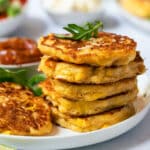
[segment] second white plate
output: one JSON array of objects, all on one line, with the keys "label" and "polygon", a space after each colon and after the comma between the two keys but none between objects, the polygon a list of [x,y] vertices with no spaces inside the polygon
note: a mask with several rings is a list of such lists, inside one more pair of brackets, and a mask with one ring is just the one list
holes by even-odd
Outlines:
[{"label": "second white plate", "polygon": [[118,1],[116,1],[117,6],[120,13],[123,17],[134,25],[140,28],[144,31],[150,32],[150,18],[149,20],[147,19],[148,20],[138,17],[139,16],[135,16],[126,11],[125,9],[121,7]]}]

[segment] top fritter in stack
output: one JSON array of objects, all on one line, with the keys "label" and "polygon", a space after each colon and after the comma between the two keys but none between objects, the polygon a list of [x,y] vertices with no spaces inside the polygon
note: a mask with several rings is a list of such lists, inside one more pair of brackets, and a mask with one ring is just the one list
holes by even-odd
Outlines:
[{"label": "top fritter in stack", "polygon": [[83,40],[77,41],[57,38],[53,33],[40,39],[38,46],[42,53],[45,54],[40,63],[39,70],[43,72],[48,76],[47,80],[40,85],[42,88],[43,92],[52,105],[52,109],[53,121],[57,124],[63,127],[82,132],[90,131],[106,127],[126,119],[134,114],[134,108],[131,103],[136,99],[138,93],[136,76],[143,73],[146,70],[142,59],[136,49],[136,43],[128,37],[104,32],[100,32],[97,38],[92,38],[88,40]]}]

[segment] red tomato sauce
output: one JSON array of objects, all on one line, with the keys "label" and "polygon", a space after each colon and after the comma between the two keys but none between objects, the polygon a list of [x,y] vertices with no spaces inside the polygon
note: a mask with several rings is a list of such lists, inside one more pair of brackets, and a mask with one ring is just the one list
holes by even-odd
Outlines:
[{"label": "red tomato sauce", "polygon": [[6,13],[2,13],[1,15],[0,13],[0,20],[4,19],[8,17]]},{"label": "red tomato sauce", "polygon": [[27,63],[36,62],[40,61],[40,59],[42,55],[38,49],[37,46],[36,42],[30,39],[26,38],[21,38],[15,37],[13,38],[9,38],[8,40],[2,41],[0,43],[0,64],[4,64],[8,65],[8,64],[12,65],[19,64],[23,64]]},{"label": "red tomato sauce", "polygon": [[24,5],[27,1],[28,0],[20,0],[21,4]]},{"label": "red tomato sauce", "polygon": [[[23,5],[29,0],[19,0],[22,5]],[[15,1],[16,0],[11,0],[11,2]]]}]

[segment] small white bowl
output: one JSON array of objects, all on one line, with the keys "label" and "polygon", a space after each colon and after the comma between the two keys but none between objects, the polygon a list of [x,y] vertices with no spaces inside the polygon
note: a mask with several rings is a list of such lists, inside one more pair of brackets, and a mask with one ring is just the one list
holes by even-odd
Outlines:
[{"label": "small white bowl", "polygon": [[44,9],[47,13],[54,21],[57,24],[64,26],[70,23],[73,23],[81,25],[85,23],[86,22],[91,22],[96,20],[100,20],[102,12],[103,12],[103,4],[102,0],[101,1],[100,6],[96,11],[90,12],[74,12],[62,13],[58,12],[60,13],[53,12],[48,9],[46,5],[43,5],[45,4],[41,2],[42,5]]},{"label": "small white bowl", "polygon": [[27,6],[29,2],[29,0],[28,0],[25,5],[24,5],[20,14],[14,17],[9,17],[5,19],[0,20],[0,36],[5,36],[11,33],[17,29],[21,24],[23,21],[25,17],[25,13],[27,9]]},{"label": "small white bowl", "polygon": [[38,73],[37,68],[38,68],[39,62],[32,62],[34,63],[30,63],[15,65],[4,65],[0,64],[0,68],[2,68],[12,71],[27,70],[27,75],[28,77],[32,77],[34,75]]},{"label": "small white bowl", "polygon": [[[0,68],[2,68],[12,71],[16,71],[22,69],[28,70],[27,71],[27,76],[30,77],[38,73],[37,68],[38,70],[38,66],[40,62],[40,61],[36,62],[22,64],[13,64],[15,65],[11,64],[7,65],[3,64],[0,64]],[[5,37],[6,38],[0,38],[0,42],[9,39]]]}]

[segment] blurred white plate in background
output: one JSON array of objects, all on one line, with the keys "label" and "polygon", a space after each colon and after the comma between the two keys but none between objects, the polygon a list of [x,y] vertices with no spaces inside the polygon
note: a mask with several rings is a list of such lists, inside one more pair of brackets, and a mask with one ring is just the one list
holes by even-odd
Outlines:
[{"label": "blurred white plate in background", "polygon": [[[41,0],[41,4],[43,8],[49,16],[50,17],[51,17],[56,24],[64,26],[71,23],[82,25],[83,24],[86,22],[91,22],[96,20],[100,20],[101,17],[100,17],[103,11],[103,4],[102,0],[99,0],[99,2],[97,6],[98,7],[93,10],[88,12],[76,11],[72,10],[74,9],[72,5],[74,4],[74,1],[72,0],[71,2],[71,0],[61,7],[58,5],[60,7],[60,11],[57,7],[58,10],[54,10],[56,9],[50,7],[51,3],[52,0],[51,1],[47,0]],[[82,5],[83,3],[85,1],[82,1]],[[87,2],[90,4],[90,1]],[[81,3],[80,1],[79,5]],[[69,5],[70,3],[70,7]]]},{"label": "blurred white plate in background", "polygon": [[28,9],[27,9],[29,2],[29,0],[28,0],[24,6],[23,7],[21,13],[14,17],[9,17],[5,19],[0,20],[0,37],[3,36],[5,36],[10,34],[16,30],[23,22],[25,18],[25,14]]},{"label": "blurred white plate in background", "polygon": [[121,6],[117,0],[116,0],[116,4],[119,11],[122,16],[131,23],[136,26],[142,29],[142,30],[150,32],[150,19],[147,19],[141,18],[137,16],[135,16],[131,14],[123,8]]}]

